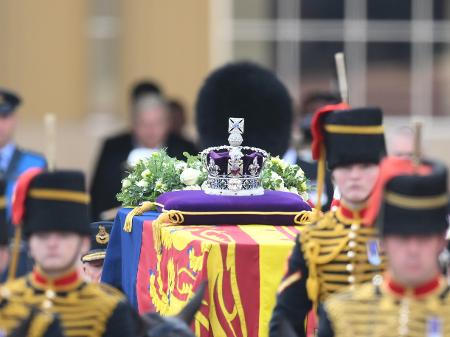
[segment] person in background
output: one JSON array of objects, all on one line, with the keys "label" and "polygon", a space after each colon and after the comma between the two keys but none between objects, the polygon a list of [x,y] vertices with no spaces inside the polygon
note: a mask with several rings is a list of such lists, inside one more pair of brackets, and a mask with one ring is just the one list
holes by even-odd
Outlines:
[{"label": "person in background", "polygon": [[[20,148],[14,140],[14,134],[18,123],[17,118],[17,109],[21,106],[22,100],[18,94],[6,89],[0,89],[0,178],[5,180],[6,213],[7,221],[10,222],[11,214],[12,195],[18,177],[27,170],[34,167],[41,168],[45,168],[47,164],[44,157],[36,153]],[[23,275],[31,269],[33,261],[28,257],[26,245],[23,241],[21,244],[21,263],[18,267],[17,272],[18,276]],[[10,239],[14,236],[14,227],[8,224],[8,235]],[[0,282],[5,281],[6,277],[6,272],[0,275]]]},{"label": "person in background", "polygon": [[388,155],[405,158],[412,158],[414,153],[414,138],[415,136],[414,131],[411,127],[407,126],[400,126],[393,131],[388,138],[387,147],[388,145]]},{"label": "person in background", "polygon": [[228,130],[226,126],[230,117],[245,118],[245,129],[243,145],[248,146],[253,146],[265,149],[273,156],[282,156],[288,148],[290,139],[293,110],[291,98],[286,88],[276,76],[269,70],[257,64],[249,62],[234,62],[221,67],[212,72],[206,79],[201,88],[197,97],[196,108],[196,121],[199,137],[199,146],[203,149],[228,143]]},{"label": "person in background", "polygon": [[106,251],[109,242],[111,230],[114,222],[105,221],[103,222],[95,222],[90,224],[91,236],[91,247],[89,251],[80,258],[83,264],[83,269],[84,275],[87,280],[91,282],[99,283],[101,278]]},{"label": "person in background", "polygon": [[380,170],[380,177],[376,185],[364,220],[366,224],[376,224],[379,229],[382,245],[387,258],[387,269],[383,276],[375,277],[372,281],[329,297],[320,312],[318,337],[363,336],[385,337],[390,336],[450,336],[450,284],[443,275],[438,262],[438,257],[446,245],[445,234],[449,224],[447,216],[448,192],[447,169],[443,164],[433,161],[424,161],[417,165],[410,159],[392,157],[383,161]]},{"label": "person in background", "polygon": [[169,113],[170,111],[171,126],[170,131],[172,135],[176,136],[183,137],[184,128],[186,124],[186,109],[184,105],[179,100],[175,99],[171,99],[168,101]]},{"label": "person in background", "polygon": [[167,104],[156,84],[149,82],[140,82],[133,88],[130,96],[131,124],[131,131],[106,139],[103,145],[96,165],[90,190],[92,201],[91,217],[95,220],[100,220],[103,212],[116,208],[121,204],[116,199],[116,194],[121,190],[121,182],[125,172],[127,160],[131,152],[135,149],[143,148],[150,151],[166,148],[169,155],[184,160],[183,151],[192,154],[196,154],[196,148],[191,144],[170,136],[170,118]]},{"label": "person in background", "polygon": [[[310,200],[314,205],[317,204],[317,195],[316,191],[317,183],[317,162],[312,158],[311,147],[312,140],[311,123],[314,112],[325,105],[336,104],[340,102],[338,96],[327,92],[313,92],[306,96],[301,105],[299,116],[294,121],[294,127],[300,129],[301,135],[301,139],[291,146],[284,156],[285,160],[290,163],[299,165],[303,170],[310,183],[311,189],[310,194]],[[334,189],[329,170],[327,170],[325,180],[325,188],[322,194],[322,210],[329,211],[333,199]]]},{"label": "person in background", "polygon": [[6,204],[5,189],[6,185],[4,180],[0,178],[0,276],[6,268],[9,260],[9,249],[8,242],[9,244],[8,235],[8,222],[6,216]]}]

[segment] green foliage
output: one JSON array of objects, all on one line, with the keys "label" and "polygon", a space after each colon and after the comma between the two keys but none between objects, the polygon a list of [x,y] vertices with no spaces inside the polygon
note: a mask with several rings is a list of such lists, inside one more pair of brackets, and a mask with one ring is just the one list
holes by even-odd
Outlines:
[{"label": "green foliage", "polygon": [[[180,190],[199,190],[207,178],[207,172],[202,163],[198,155],[194,156],[184,153],[187,161],[181,161],[167,155],[164,149],[152,154],[150,158],[140,161],[128,172],[128,176],[122,180],[122,187],[121,192],[117,194],[117,199],[125,206],[136,206],[145,201],[154,201],[162,194],[166,192]],[[267,159],[265,166],[262,173],[262,184],[264,189],[279,190],[298,194],[306,200],[308,191],[307,180],[301,168],[297,165],[289,165],[278,157],[272,157]]]}]

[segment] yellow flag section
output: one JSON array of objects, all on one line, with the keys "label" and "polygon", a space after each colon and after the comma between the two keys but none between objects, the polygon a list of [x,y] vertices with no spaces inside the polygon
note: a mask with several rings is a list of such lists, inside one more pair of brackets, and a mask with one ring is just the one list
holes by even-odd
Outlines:
[{"label": "yellow flag section", "polygon": [[239,227],[250,236],[258,243],[259,249],[259,264],[260,276],[259,280],[260,284],[259,327],[259,336],[268,336],[268,329],[272,311],[275,305],[277,289],[287,269],[287,261],[295,242],[296,237],[300,231],[301,226],[294,227],[282,226],[277,227],[273,226],[257,225],[241,226]]}]

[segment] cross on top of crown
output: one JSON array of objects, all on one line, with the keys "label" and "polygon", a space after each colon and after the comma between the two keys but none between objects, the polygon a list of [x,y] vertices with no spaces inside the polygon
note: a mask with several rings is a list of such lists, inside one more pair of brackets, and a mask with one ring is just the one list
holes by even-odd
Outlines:
[{"label": "cross on top of crown", "polygon": [[228,132],[231,133],[236,133],[243,134],[244,132],[244,118],[229,118],[229,128]]}]

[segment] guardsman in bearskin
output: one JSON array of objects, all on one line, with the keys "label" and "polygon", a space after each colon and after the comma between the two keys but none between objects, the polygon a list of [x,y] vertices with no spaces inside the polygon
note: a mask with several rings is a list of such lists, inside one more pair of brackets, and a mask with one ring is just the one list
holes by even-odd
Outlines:
[{"label": "guardsman in bearskin", "polygon": [[83,271],[85,276],[89,281],[99,283],[101,278],[106,251],[109,242],[111,230],[114,222],[107,221],[102,222],[95,222],[90,224],[91,234],[91,247],[88,253],[84,254],[81,259],[83,263]]},{"label": "guardsman in bearskin", "polygon": [[9,292],[9,301],[38,307],[59,315],[65,336],[135,336],[135,328],[132,309],[126,304],[124,296],[116,290],[108,286],[85,282],[80,274],[79,267],[81,255],[89,249],[89,238],[90,232],[88,217],[89,196],[86,192],[84,174],[76,171],[62,171],[48,172],[33,168],[19,178],[16,189],[13,207],[13,220],[15,224],[21,224],[22,231],[30,246],[30,252],[36,262],[34,270],[22,278],[4,284],[4,291]]},{"label": "guardsman in bearskin", "polygon": [[376,278],[371,282],[332,296],[325,302],[320,313],[319,336],[384,336],[450,336],[450,288],[448,280],[443,276],[437,258],[446,245],[445,234],[448,227],[447,208],[449,199],[447,189],[447,168],[438,162],[424,161],[415,165],[410,159],[390,158],[382,162],[380,178],[374,191],[366,217],[367,223],[375,222],[379,228],[382,245],[388,261],[385,275]]},{"label": "guardsman in bearskin", "polygon": [[320,210],[320,194],[323,188],[325,168],[325,158],[335,184],[342,194],[340,204],[321,217],[316,211],[317,218],[304,228],[297,240],[288,263],[288,270],[279,287],[277,301],[270,324],[270,336],[279,336],[281,323],[285,319],[291,324],[299,336],[305,336],[305,318],[310,310],[315,308],[331,294],[346,287],[369,281],[383,270],[384,259],[380,253],[376,228],[369,226],[362,226],[361,220],[366,210],[366,204],[378,176],[380,159],[385,155],[385,145],[381,109],[368,107],[353,109],[344,104],[326,106],[315,113],[312,123],[313,141],[313,156],[318,162],[318,210]]}]

